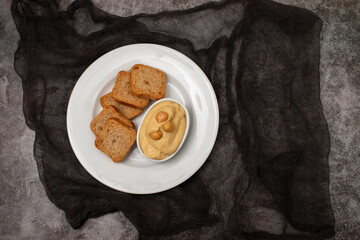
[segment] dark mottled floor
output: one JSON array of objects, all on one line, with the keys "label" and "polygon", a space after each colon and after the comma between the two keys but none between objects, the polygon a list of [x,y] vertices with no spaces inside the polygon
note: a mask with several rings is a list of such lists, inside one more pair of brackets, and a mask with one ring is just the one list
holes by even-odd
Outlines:
[{"label": "dark mottled floor", "polygon": [[[13,55],[16,49],[19,37],[11,17],[10,10],[11,0],[1,0],[0,5],[0,121],[1,130],[0,145],[0,239],[61,239],[65,238],[88,239],[137,239],[137,230],[119,213],[109,214],[103,217],[89,220],[80,230],[73,230],[67,223],[63,212],[56,208],[47,198],[39,180],[35,162],[32,156],[32,149],[34,134],[25,124],[22,109],[22,89],[21,82],[14,70],[13,63]],[[321,99],[323,104],[325,116],[329,124],[331,136],[331,152],[329,157],[330,167],[330,184],[331,200],[336,220],[336,239],[356,239],[360,234],[360,97],[360,0],[346,0],[342,1],[330,0],[326,1],[320,0],[278,0],[278,2],[299,6],[313,11],[321,17],[324,23],[321,38]],[[164,10],[184,9],[201,4],[209,0],[154,0],[148,1],[136,0],[132,1],[120,0],[105,1],[94,0],[95,5],[111,13],[124,16],[142,12],[154,13]],[[62,9],[66,7],[72,0],[66,0],[61,3]]]}]

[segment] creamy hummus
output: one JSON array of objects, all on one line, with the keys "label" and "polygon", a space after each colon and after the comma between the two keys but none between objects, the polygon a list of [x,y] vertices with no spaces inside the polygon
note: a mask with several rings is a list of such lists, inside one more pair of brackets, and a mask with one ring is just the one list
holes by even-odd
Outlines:
[{"label": "creamy hummus", "polygon": [[[139,137],[139,144],[143,153],[149,158],[158,160],[165,159],[176,151],[181,143],[184,136],[185,131],[186,127],[186,115],[185,111],[179,104],[169,101],[161,102],[151,109],[145,117],[141,126]],[[157,117],[159,113],[163,116],[163,115],[167,115],[166,119]],[[171,125],[170,131],[167,129],[168,125]],[[156,137],[154,137],[153,133],[156,133]],[[162,125],[167,124],[164,126]]]}]

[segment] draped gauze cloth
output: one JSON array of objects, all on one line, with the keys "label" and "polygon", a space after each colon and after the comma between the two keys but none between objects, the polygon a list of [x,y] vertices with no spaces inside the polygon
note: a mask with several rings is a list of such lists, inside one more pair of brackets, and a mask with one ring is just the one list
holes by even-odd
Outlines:
[{"label": "draped gauze cloth", "polygon": [[[187,10],[121,17],[109,14],[97,8],[89,1],[75,1],[64,11],[60,11],[58,2],[39,0],[14,0],[11,9],[13,18],[20,35],[19,45],[15,55],[15,68],[23,83],[24,97],[23,108],[27,125],[36,132],[34,154],[40,177],[49,199],[66,214],[66,219],[73,228],[79,228],[87,218],[96,217],[110,212],[121,211],[137,229],[141,239],[318,239],[334,236],[334,220],[329,197],[329,172],[328,168],[329,134],[320,99],[319,74],[319,38],[322,22],[317,16],[306,10],[265,0],[245,1],[238,0],[207,4]],[[76,158],[69,143],[66,127],[66,109],[73,88],[83,71],[95,60],[112,49],[135,43],[154,43],[170,47],[181,52],[192,59],[208,75],[219,102],[220,120],[218,136],[214,147],[207,161],[197,173],[184,183],[170,190],[161,193],[148,195],[133,195],[113,190],[103,185],[89,175]]]}]

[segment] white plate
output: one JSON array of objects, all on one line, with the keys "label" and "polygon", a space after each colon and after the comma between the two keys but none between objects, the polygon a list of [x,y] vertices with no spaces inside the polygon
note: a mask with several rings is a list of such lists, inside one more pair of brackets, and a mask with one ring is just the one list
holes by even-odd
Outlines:
[{"label": "white plate", "polygon": [[[85,169],[95,178],[102,183],[114,189],[124,192],[136,194],[149,194],[164,191],[179,185],[193,175],[203,164],[211,152],[217,136],[219,121],[219,112],[217,100],[213,89],[208,79],[201,69],[190,59],[181,53],[168,47],[152,44],[135,44],[118,48],[104,55],[91,64],[81,76],[73,89],[69,102],[67,112],[67,129],[71,145],[76,156]],[[123,161],[119,163],[115,163],[106,155],[97,149],[94,144],[95,136],[90,129],[90,123],[102,109],[99,101],[100,97],[112,90],[117,74],[121,69],[129,71],[132,66],[138,63],[148,65],[159,69],[165,72],[167,78],[166,97],[176,99],[184,105],[189,112],[191,124],[187,138],[179,152],[169,161],[161,163],[154,163],[144,158],[138,150],[135,144]],[[143,114],[133,119],[137,130],[147,108],[145,108]]]}]

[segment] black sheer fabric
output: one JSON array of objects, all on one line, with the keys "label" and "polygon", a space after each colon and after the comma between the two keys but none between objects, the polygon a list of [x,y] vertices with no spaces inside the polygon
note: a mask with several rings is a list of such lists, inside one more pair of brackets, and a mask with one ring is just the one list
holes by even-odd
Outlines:
[{"label": "black sheer fabric", "polygon": [[[263,239],[326,238],[334,235],[334,219],[329,199],[328,172],[329,134],[319,96],[319,35],[321,28],[321,20],[309,11],[264,0],[246,2],[239,0],[208,4],[188,10],[122,17],[111,15],[97,8],[89,1],[76,1],[68,7],[67,11],[59,11],[57,2],[37,0],[14,0],[11,11],[21,38],[15,56],[15,69],[23,81],[24,95],[24,112],[27,125],[36,132],[34,155],[42,182],[50,200],[66,213],[67,220],[73,228],[79,228],[87,218],[99,216],[114,211],[121,211],[137,228],[141,238],[153,239]],[[100,56],[113,49],[133,43],[154,43],[168,46],[185,54],[197,63],[209,78],[215,90],[219,104],[220,124],[217,140],[213,150],[203,167],[189,180],[177,187],[161,193],[149,195],[132,195],[113,190],[99,183],[86,172],[75,157],[69,142],[66,129],[66,109],[71,92],[77,80],[85,69]]]}]

